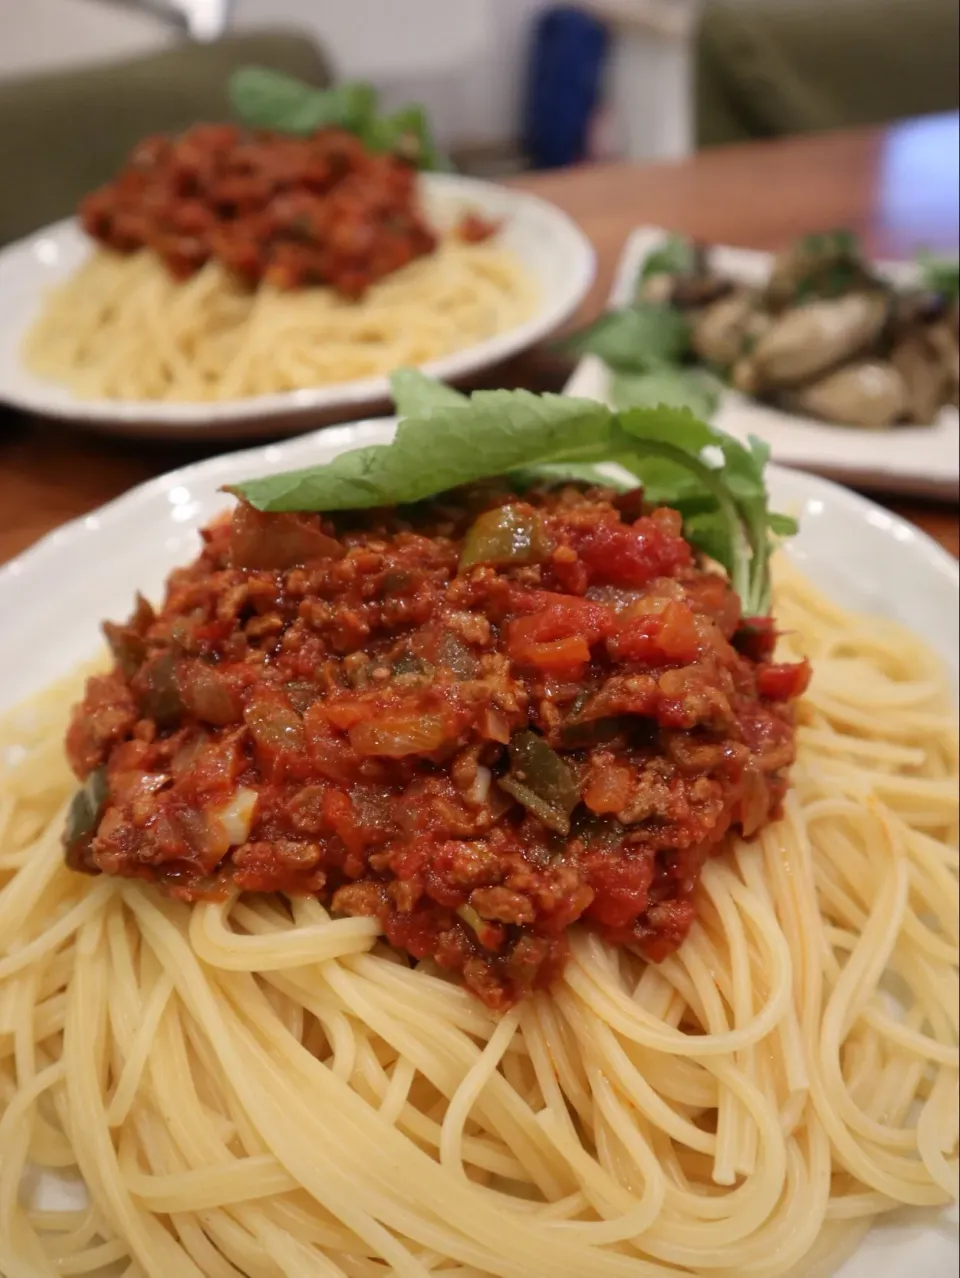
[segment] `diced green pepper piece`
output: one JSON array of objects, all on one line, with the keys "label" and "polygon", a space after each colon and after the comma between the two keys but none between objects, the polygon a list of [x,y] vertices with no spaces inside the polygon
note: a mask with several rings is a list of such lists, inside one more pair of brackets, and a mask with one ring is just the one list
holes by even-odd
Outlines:
[{"label": "diced green pepper piece", "polygon": [[539,516],[533,509],[517,504],[509,504],[485,512],[477,518],[466,534],[458,567],[463,571],[480,564],[496,567],[537,563],[542,561],[549,552],[549,544]]},{"label": "diced green pepper piece", "polygon": [[509,747],[511,769],[507,776],[499,780],[500,787],[519,802],[549,829],[566,836],[570,829],[570,816],[579,800],[579,787],[567,764],[541,737],[528,729],[514,734]]}]

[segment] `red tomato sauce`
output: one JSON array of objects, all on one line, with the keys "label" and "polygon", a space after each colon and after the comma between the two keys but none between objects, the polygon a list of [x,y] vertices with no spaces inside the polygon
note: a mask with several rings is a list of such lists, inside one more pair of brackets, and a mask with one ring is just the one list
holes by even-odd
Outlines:
[{"label": "red tomato sauce", "polygon": [[[262,282],[283,289],[326,284],[348,298],[359,298],[374,282],[435,249],[438,240],[418,203],[416,169],[395,154],[369,152],[357,137],[340,130],[324,130],[304,138],[266,131],[249,132],[232,125],[199,125],[176,137],[148,137],[134,149],[118,177],[84,199],[79,212],[84,231],[107,248],[123,254],[146,248],[157,254],[176,279],[187,279],[213,259],[253,286]],[[491,236],[497,228],[475,215],[467,215],[459,229],[461,238],[473,242]]]},{"label": "red tomato sauce", "polygon": [[593,489],[514,493],[486,484],[407,509],[341,517],[260,514],[245,504],[206,531],[198,560],[172,574],[159,612],[140,600],[129,623],[105,626],[117,665],[91,681],[68,729],[67,752],[77,775],[97,781],[95,812],[68,832],[67,857],[73,868],[146,879],[189,901],[237,891],[318,895],[339,914],[376,916],[390,944],[457,974],[492,1008],[504,1007],[558,975],[566,958],[568,928],[579,922],[655,961],[674,951],[693,923],[700,868],[732,828],[751,835],[778,812],[794,753],[794,701],[806,687],[808,669],[771,662],[775,633],[767,619],[742,619],[739,600],[722,577],[699,569],[675,511],[640,510],[638,496]]}]

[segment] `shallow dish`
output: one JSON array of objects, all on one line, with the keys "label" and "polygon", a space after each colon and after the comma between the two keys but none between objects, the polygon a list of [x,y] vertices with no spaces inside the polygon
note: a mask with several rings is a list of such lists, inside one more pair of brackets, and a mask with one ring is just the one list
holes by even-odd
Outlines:
[{"label": "shallow dish", "polygon": [[[386,420],[337,427],[312,436],[204,461],[147,483],[83,519],[65,525],[0,570],[0,614],[17,621],[0,629],[0,710],[34,692],[97,648],[99,622],[104,616],[125,616],[137,587],[155,595],[169,569],[195,553],[198,528],[226,504],[222,484],[323,460],[351,447],[388,441],[394,424]],[[788,551],[814,583],[846,606],[896,618],[924,637],[958,677],[958,566],[950,556],[917,529],[865,499],[818,478],[772,466],[768,479],[775,506],[799,516],[801,529]],[[959,1254],[955,1209],[940,1216],[920,1212],[898,1213],[878,1226],[841,1272],[841,1278],[898,1278],[908,1271],[939,1278],[955,1272]],[[75,1206],[75,1190],[47,1176],[38,1189],[44,1208]]]},{"label": "shallow dish", "polygon": [[[143,437],[243,438],[288,435],[388,404],[390,387],[385,376],[231,401],[209,403],[139,402],[81,399],[69,389],[30,373],[23,365],[21,346],[50,289],[65,281],[90,253],[90,243],[74,219],[66,219],[0,251],[0,401],[34,413],[76,422],[103,433]],[[518,326],[424,365],[426,373],[455,382],[501,361],[547,336],[572,314],[591,285],[595,268],[594,250],[581,230],[559,209],[535,196],[471,178],[431,173],[422,178],[424,202],[433,215],[448,216],[467,209],[503,224],[498,243],[513,253],[532,278],[537,297],[534,315]]]},{"label": "shallow dish", "polygon": [[[873,431],[822,422],[785,412],[727,389],[713,421],[718,427],[742,439],[753,433],[769,443],[774,461],[824,474],[864,487],[956,500],[960,481],[960,416],[954,407],[943,408],[934,424],[927,427],[899,427],[885,431]],[[646,257],[669,237],[662,228],[645,227],[636,229],[628,239],[619,262],[609,304],[614,308],[630,304],[639,268]],[[747,283],[762,283],[768,276],[773,254],[717,245],[710,250],[718,271]],[[606,365],[593,355],[582,360],[566,389],[569,394],[606,400],[611,380]],[[880,265],[881,272],[905,283],[916,273],[908,262]]]}]

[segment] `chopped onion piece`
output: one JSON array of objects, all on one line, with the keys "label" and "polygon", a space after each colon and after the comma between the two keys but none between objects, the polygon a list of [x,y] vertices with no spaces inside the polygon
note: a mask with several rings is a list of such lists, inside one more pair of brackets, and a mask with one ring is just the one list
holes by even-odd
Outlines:
[{"label": "chopped onion piece", "polygon": [[247,841],[253,822],[254,813],[258,797],[257,791],[251,788],[241,787],[227,803],[211,811],[209,815],[211,826],[215,823],[219,824],[229,846],[237,846]]},{"label": "chopped onion piece", "polygon": [[482,765],[477,765],[474,779],[468,790],[464,791],[464,797],[470,804],[481,805],[485,803],[489,794],[492,780],[492,774],[490,769]]}]

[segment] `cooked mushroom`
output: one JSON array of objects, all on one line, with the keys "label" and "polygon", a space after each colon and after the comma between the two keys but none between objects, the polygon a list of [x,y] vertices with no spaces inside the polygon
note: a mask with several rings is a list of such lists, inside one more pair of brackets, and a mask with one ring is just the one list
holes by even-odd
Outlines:
[{"label": "cooked mushroom", "polygon": [[705,272],[698,274],[678,275],[672,278],[671,303],[684,311],[709,305],[730,294],[735,288],[733,281],[727,278]]},{"label": "cooked mushroom", "polygon": [[901,336],[906,329],[911,329],[918,324],[926,324],[941,319],[948,312],[949,304],[943,296],[923,289],[910,289],[894,295],[891,307],[891,329],[895,337]]},{"label": "cooked mushroom", "polygon": [[[941,406],[947,397],[951,372],[946,353],[933,335],[940,326],[930,326],[926,329],[918,326],[916,330],[897,344],[891,352],[890,361],[900,374],[907,388],[909,416],[915,423],[928,424],[934,421]],[[952,337],[944,327],[944,334],[952,346]]]},{"label": "cooked mushroom", "polygon": [[[803,237],[776,256],[765,284],[749,282],[719,272],[708,248],[675,237],[647,258],[638,288],[640,300],[656,302],[663,310],[681,316],[686,340],[673,356],[680,367],[692,361],[709,366],[744,395],[831,421],[868,428],[883,428],[896,422],[932,424],[943,405],[960,403],[960,314],[956,264],[928,259],[911,284],[877,275],[850,232],[842,229]],[[656,378],[644,367],[635,395],[653,393],[648,384]]]},{"label": "cooked mushroom", "polygon": [[948,321],[931,327],[928,331],[928,340],[936,347],[944,366],[946,374],[944,390],[944,401],[957,405],[960,392],[960,342],[955,330]]},{"label": "cooked mushroom", "polygon": [[640,286],[637,295],[639,301],[656,305],[666,305],[671,302],[673,289],[673,276],[666,272],[658,272],[646,278]]},{"label": "cooked mushroom", "polygon": [[852,294],[838,299],[811,303],[786,311],[758,341],[750,358],[757,384],[762,388],[797,385],[862,351],[875,340],[883,328],[887,314],[887,299],[881,292]]},{"label": "cooked mushroom", "polygon": [[834,298],[852,291],[871,287],[876,283],[860,257],[855,238],[849,232],[838,231],[807,236],[792,244],[774,258],[765,297],[771,308],[777,310],[819,297]]},{"label": "cooked mushroom", "polygon": [[887,428],[905,415],[909,408],[908,388],[901,374],[890,364],[876,360],[862,360],[841,367],[809,385],[788,395],[784,403],[795,410],[838,423],[869,429]]},{"label": "cooked mushroom", "polygon": [[760,390],[760,382],[757,368],[753,360],[748,354],[738,360],[732,368],[730,378],[733,387],[745,395],[757,395]]},{"label": "cooked mushroom", "polygon": [[706,362],[726,368],[734,364],[743,351],[751,320],[756,313],[757,297],[752,291],[737,291],[713,303],[695,315],[691,329],[691,344],[696,355]]}]

